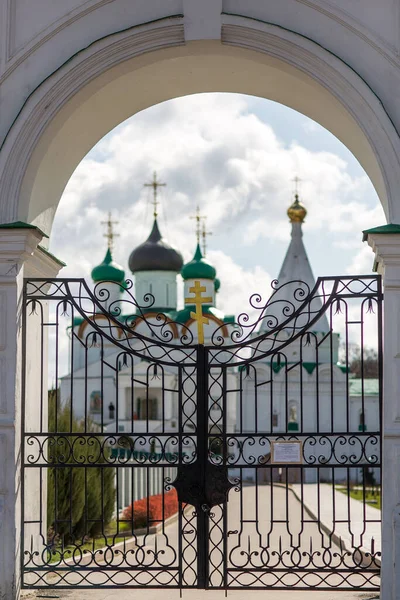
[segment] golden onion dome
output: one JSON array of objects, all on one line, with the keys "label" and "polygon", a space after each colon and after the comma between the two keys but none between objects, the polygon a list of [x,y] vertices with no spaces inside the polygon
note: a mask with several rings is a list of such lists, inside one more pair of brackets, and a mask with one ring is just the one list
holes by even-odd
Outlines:
[{"label": "golden onion dome", "polygon": [[303,223],[304,220],[307,214],[307,211],[303,205],[299,200],[297,193],[295,196],[295,200],[292,205],[288,208],[287,213],[291,223]]}]

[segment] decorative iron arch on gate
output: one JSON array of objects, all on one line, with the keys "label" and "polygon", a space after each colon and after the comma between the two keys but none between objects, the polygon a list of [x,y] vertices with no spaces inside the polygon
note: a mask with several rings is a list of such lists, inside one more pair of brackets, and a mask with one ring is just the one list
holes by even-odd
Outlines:
[{"label": "decorative iron arch on gate", "polygon": [[[328,588],[376,590],[379,586],[380,562],[380,478],[382,363],[382,293],[380,276],[319,278],[313,291],[304,282],[274,283],[272,294],[266,303],[259,294],[250,298],[250,312],[239,315],[236,323],[217,327],[205,345],[196,344],[193,328],[151,311],[154,299],[149,295],[141,306],[133,296],[131,282],[126,282],[122,299],[112,301],[111,292],[99,283],[92,292],[82,279],[25,280],[23,313],[22,540],[23,587],[27,588],[116,587],[226,588]],[[48,394],[47,350],[56,388]],[[30,356],[41,356],[42,372],[32,372]],[[349,371],[353,343],[359,344],[352,354],[359,374],[355,379]]]}]

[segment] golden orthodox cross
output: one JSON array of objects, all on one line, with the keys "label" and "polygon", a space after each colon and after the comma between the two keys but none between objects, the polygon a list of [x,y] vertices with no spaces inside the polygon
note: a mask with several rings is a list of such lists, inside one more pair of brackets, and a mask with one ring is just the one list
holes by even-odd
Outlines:
[{"label": "golden orthodox cross", "polygon": [[196,221],[196,234],[197,242],[199,245],[200,241],[200,238],[202,234],[201,231],[201,223],[206,217],[201,215],[200,212],[199,206],[197,206],[196,209],[196,214],[192,216],[190,216],[191,219],[195,219]]},{"label": "golden orthodox cross", "polygon": [[207,246],[207,236],[213,235],[211,231],[208,231],[207,232],[205,220],[206,222],[206,217],[202,217],[203,220],[202,225],[202,238],[203,250],[203,254],[204,258],[206,256]]},{"label": "golden orthodox cross", "polygon": [[113,230],[113,225],[120,223],[117,221],[112,221],[111,216],[111,212],[109,212],[107,221],[101,222],[102,225],[106,225],[107,227],[107,233],[102,235],[104,236],[102,237],[106,237],[108,241],[108,247],[111,252],[113,249],[114,238],[119,236],[119,234],[116,234]]},{"label": "golden orthodox cross", "polygon": [[157,211],[157,207],[159,203],[157,199],[157,191],[159,187],[165,187],[167,183],[162,183],[158,181],[157,180],[157,176],[156,171],[154,171],[153,176],[153,181],[149,183],[145,183],[144,186],[147,187],[152,187],[153,189],[153,214],[156,219],[158,215]]},{"label": "golden orthodox cross", "polygon": [[193,286],[189,288],[189,293],[194,294],[194,298],[185,298],[185,304],[194,304],[196,309],[195,312],[191,311],[189,316],[197,322],[198,340],[198,344],[204,344],[204,330],[203,325],[209,323],[209,319],[203,315],[202,310],[202,305],[205,303],[212,303],[212,297],[202,297],[202,293],[206,292],[206,287],[201,285],[200,281],[196,280]]},{"label": "golden orthodox cross", "polygon": [[298,198],[299,192],[299,184],[302,180],[296,175],[293,179],[292,181],[294,182],[294,188],[295,198]]}]

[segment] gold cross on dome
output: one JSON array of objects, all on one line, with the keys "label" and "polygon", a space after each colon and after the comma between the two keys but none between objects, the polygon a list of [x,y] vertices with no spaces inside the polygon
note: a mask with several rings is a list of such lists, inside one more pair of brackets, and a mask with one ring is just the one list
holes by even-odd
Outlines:
[{"label": "gold cross on dome", "polygon": [[203,249],[202,247],[204,257],[206,256],[207,246],[207,236],[213,235],[211,231],[207,231],[205,221],[207,217],[201,217],[203,218],[202,227],[202,241]]},{"label": "gold cross on dome", "polygon": [[154,171],[153,176],[153,181],[149,183],[145,183],[143,187],[152,187],[153,189],[153,214],[156,219],[158,215],[157,211],[157,207],[159,203],[157,199],[157,191],[159,187],[165,187],[167,183],[162,183],[158,181],[157,180],[157,176],[156,171]]},{"label": "gold cross on dome", "polygon": [[114,239],[115,237],[119,237],[119,234],[116,234],[113,229],[113,225],[115,225],[119,223],[119,221],[112,221],[111,216],[111,212],[109,212],[107,221],[105,221],[101,222],[102,225],[106,225],[107,227],[107,233],[103,234],[103,237],[106,237],[108,241],[108,247],[111,252],[113,249]]},{"label": "gold cross on dome", "polygon": [[201,228],[201,224],[202,220],[206,219],[206,217],[200,214],[200,210],[198,205],[196,208],[196,214],[192,216],[190,216],[190,219],[195,219],[196,221],[196,236],[197,242],[199,245],[200,241],[200,238],[202,234]]},{"label": "gold cross on dome", "polygon": [[295,198],[298,198],[299,192],[299,184],[302,180],[296,175],[293,179],[292,181],[294,182],[294,188]]},{"label": "gold cross on dome", "polygon": [[206,292],[206,287],[201,285],[200,281],[196,280],[193,286],[189,288],[189,293],[194,294],[194,298],[191,297],[185,298],[185,304],[195,304],[196,312],[190,311],[190,317],[197,323],[198,339],[198,344],[204,344],[204,324],[209,324],[209,319],[203,315],[202,310],[202,305],[205,303],[212,303],[212,297],[202,297],[202,293]]}]

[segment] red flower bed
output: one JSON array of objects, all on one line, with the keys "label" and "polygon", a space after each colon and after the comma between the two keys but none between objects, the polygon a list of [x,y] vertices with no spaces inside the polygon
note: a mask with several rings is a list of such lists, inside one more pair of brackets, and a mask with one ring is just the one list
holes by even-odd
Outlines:
[{"label": "red flower bed", "polygon": [[174,488],[164,494],[159,494],[144,498],[136,501],[124,509],[123,514],[123,518],[127,520],[132,520],[132,512],[133,514],[133,524],[134,528],[138,528],[156,525],[166,519],[177,513],[179,508],[176,490]]}]

